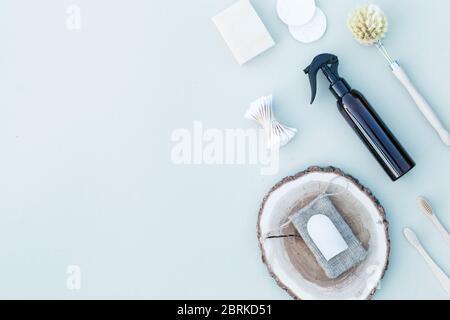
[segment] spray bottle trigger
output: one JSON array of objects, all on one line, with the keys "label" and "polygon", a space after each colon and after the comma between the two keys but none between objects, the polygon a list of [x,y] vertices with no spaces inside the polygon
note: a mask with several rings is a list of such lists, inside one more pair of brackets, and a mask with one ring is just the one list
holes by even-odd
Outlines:
[{"label": "spray bottle trigger", "polygon": [[310,84],[311,88],[311,99],[310,104],[313,104],[314,101],[316,96],[317,88],[317,73],[319,69],[317,69],[312,72],[311,71],[311,65],[304,70],[304,73],[308,75],[309,77]]},{"label": "spray bottle trigger", "polygon": [[339,62],[338,57],[334,55],[330,54],[322,54],[315,57],[311,64],[305,69],[304,68],[304,73],[308,75],[311,88],[311,95],[312,93],[311,101],[311,105],[314,101],[316,96],[317,90],[317,74],[319,70],[323,71],[330,82],[334,81],[339,78],[338,70]]}]

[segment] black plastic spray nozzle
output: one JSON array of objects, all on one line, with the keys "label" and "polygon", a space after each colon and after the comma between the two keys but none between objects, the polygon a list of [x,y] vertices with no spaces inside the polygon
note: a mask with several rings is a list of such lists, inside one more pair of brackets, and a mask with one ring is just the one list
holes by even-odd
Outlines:
[{"label": "black plastic spray nozzle", "polygon": [[338,71],[339,61],[338,57],[334,55],[330,54],[321,54],[316,56],[312,62],[304,71],[309,77],[312,95],[311,100],[311,104],[313,103],[316,97],[317,89],[317,74],[319,70],[323,70],[322,71],[331,85],[330,88],[335,95],[336,93],[334,89],[335,84],[344,81],[344,84],[346,84],[344,80],[340,78]]}]

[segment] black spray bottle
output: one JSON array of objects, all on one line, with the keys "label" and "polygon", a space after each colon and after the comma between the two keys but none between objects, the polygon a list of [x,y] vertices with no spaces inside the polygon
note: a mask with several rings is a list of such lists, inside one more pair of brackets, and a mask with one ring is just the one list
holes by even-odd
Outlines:
[{"label": "black spray bottle", "polygon": [[316,96],[317,86],[317,74],[320,69],[331,84],[329,88],[337,100],[338,109],[349,124],[372,153],[393,181],[396,181],[408,172],[415,166],[414,162],[392,133],[387,127],[363,95],[357,91],[352,89],[346,81],[339,76],[338,69],[339,62],[338,57],[330,54],[322,54],[315,57],[310,66],[303,71],[310,76],[309,77],[312,93],[311,105],[314,101]]}]

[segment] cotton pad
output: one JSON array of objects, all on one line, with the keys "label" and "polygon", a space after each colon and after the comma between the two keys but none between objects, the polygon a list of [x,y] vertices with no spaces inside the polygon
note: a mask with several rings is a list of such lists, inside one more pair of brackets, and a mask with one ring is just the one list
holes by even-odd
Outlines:
[{"label": "cotton pad", "polygon": [[277,5],[277,11],[280,18],[284,23],[290,26],[301,26],[307,23],[313,18],[316,8],[315,0],[278,0]]},{"label": "cotton pad", "polygon": [[327,27],[327,19],[324,13],[321,9],[317,7],[314,16],[311,21],[306,24],[302,26],[289,26],[289,30],[292,36],[297,40],[304,43],[310,43],[319,40],[325,34]]},{"label": "cotton pad", "polygon": [[274,41],[251,4],[248,0],[241,0],[212,18],[212,19],[235,58],[240,65],[244,64],[258,55],[275,45]]}]

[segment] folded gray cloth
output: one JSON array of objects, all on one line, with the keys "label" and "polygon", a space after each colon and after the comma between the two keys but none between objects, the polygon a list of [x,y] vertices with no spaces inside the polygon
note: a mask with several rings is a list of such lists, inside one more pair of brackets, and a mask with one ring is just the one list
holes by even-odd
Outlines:
[{"label": "folded gray cloth", "polygon": [[[367,252],[364,248],[359,240],[357,239],[348,225],[337,210],[329,198],[327,196],[320,197],[290,217],[290,219],[310,250],[311,250],[318,262],[329,278],[334,279],[338,277],[353,267],[361,263],[367,256]],[[316,215],[323,215],[329,218],[346,243],[348,248],[328,260],[327,260],[314,241],[308,231],[308,222]],[[326,234],[322,240],[323,242],[326,238]]]}]

